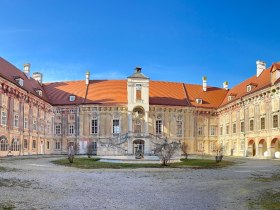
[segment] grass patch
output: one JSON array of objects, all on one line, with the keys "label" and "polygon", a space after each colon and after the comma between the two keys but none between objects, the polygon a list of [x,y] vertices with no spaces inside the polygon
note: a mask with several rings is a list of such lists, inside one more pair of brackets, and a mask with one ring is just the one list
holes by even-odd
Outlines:
[{"label": "grass patch", "polygon": [[27,180],[23,181],[22,181],[18,179],[13,178],[9,179],[0,178],[0,187],[18,187],[27,188],[31,188],[31,187],[35,189],[35,188],[31,186],[37,183],[34,182],[28,181]]},{"label": "grass patch", "polygon": [[267,182],[280,181],[280,174],[276,173],[274,174],[273,175],[269,177],[258,175],[252,175],[254,176],[253,179],[254,181]]},{"label": "grass patch", "polygon": [[258,198],[253,201],[252,200],[248,203],[249,209],[269,209],[267,210],[274,209],[280,209],[280,192],[273,192],[267,191],[263,193],[262,193]]},{"label": "grass patch", "polygon": [[8,202],[6,202],[0,203],[0,210],[10,210],[15,209],[15,205],[10,201]]},{"label": "grass patch", "polygon": [[0,172],[11,172],[18,171],[20,170],[12,168],[4,167],[0,166]]},{"label": "grass patch", "polygon": [[68,159],[60,159],[52,161],[52,163],[60,165],[68,166],[85,169],[102,169],[107,168],[114,169],[135,168],[195,168],[199,169],[204,168],[219,168],[231,165],[233,164],[233,162],[227,161],[223,161],[218,163],[217,164],[215,160],[203,159],[182,159],[181,162],[173,163],[172,163],[168,166],[167,167],[157,163],[118,163],[100,162],[98,158],[75,158],[73,164],[69,163]]}]

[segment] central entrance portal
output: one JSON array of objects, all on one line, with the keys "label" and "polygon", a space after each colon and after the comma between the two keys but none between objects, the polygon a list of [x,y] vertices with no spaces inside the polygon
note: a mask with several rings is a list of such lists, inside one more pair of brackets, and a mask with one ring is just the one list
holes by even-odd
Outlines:
[{"label": "central entrance portal", "polygon": [[133,154],[140,154],[144,155],[144,147],[145,143],[144,140],[134,140],[133,143]]}]

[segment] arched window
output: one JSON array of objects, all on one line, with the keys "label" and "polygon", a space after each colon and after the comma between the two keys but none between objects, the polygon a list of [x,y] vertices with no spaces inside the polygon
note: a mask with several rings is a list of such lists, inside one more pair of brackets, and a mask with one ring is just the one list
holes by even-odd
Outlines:
[{"label": "arched window", "polygon": [[1,136],[0,139],[0,151],[7,151],[8,149],[8,142],[6,137],[5,136]]},{"label": "arched window", "polygon": [[12,140],[11,149],[13,151],[19,151],[19,146],[20,148],[19,142],[17,138],[13,138]]}]

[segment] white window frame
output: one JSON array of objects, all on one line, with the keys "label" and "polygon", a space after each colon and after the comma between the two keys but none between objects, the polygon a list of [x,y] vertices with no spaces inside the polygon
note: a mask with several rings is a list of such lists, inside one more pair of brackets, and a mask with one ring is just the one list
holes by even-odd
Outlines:
[{"label": "white window frame", "polygon": [[19,127],[19,115],[18,114],[14,114],[14,127]]},{"label": "white window frame", "polygon": [[70,95],[69,98],[70,103],[71,102],[75,101],[75,96],[74,95]]},{"label": "white window frame", "polygon": [[91,120],[91,134],[98,134],[99,130],[99,127],[98,129],[99,126],[98,127],[99,124],[98,118],[95,118]]},{"label": "white window frame", "polygon": [[61,133],[61,124],[56,124],[55,127],[55,133],[56,135],[60,135]]},{"label": "white window frame", "polygon": [[[112,129],[113,129],[112,133],[115,134],[119,134],[120,132],[120,119],[113,119],[112,124]],[[116,123],[117,122],[119,123]]]},{"label": "white window frame", "polygon": [[163,128],[163,124],[161,119],[157,119],[156,121],[155,128],[156,126],[155,132],[156,130],[156,135],[162,135],[163,131],[162,126]]},{"label": "white window frame", "polygon": [[1,117],[1,125],[6,126],[7,124],[7,112],[3,111],[2,110]]}]

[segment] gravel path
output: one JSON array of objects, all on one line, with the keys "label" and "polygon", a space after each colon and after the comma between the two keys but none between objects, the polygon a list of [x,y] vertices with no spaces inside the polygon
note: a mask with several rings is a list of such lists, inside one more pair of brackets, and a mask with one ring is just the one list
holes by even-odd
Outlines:
[{"label": "gravel path", "polygon": [[122,169],[114,170],[112,169],[86,170],[54,165],[50,161],[57,158],[35,158],[19,160],[20,159],[0,159],[0,166],[16,169],[15,170],[0,172],[0,210],[3,205],[11,205],[18,209],[65,209],[69,210],[74,209],[149,209],[248,209],[248,200],[255,199],[255,196],[262,191],[280,187],[280,183],[276,184],[271,182],[264,183],[255,181],[252,177],[256,175],[264,175],[269,176],[280,171],[280,161],[274,160],[266,160],[236,159],[237,164],[228,168],[218,169],[202,169],[198,170],[188,169]]}]

